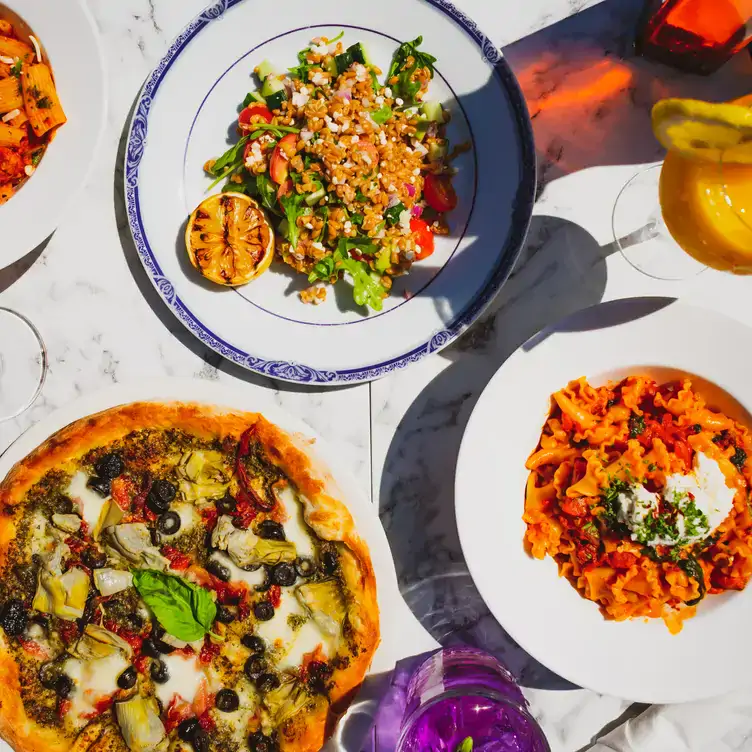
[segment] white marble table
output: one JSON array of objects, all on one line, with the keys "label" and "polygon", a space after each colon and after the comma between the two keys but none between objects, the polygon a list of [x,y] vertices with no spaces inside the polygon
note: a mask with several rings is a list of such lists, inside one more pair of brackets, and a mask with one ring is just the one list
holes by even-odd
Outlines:
[{"label": "white marble table", "polygon": [[[442,642],[460,639],[494,650],[518,675],[555,752],[583,751],[601,731],[639,708],[574,687],[546,670],[511,642],[477,596],[462,559],[453,514],[453,479],[456,456],[463,429],[480,391],[505,358],[528,336],[570,312],[600,300],[639,295],[682,297],[752,324],[748,281],[709,271],[684,284],[654,281],[632,269],[614,249],[610,223],[612,205],[622,185],[641,165],[662,158],[649,130],[649,109],[654,100],[673,92],[720,99],[750,91],[752,63],[744,56],[711,80],[693,79],[641,61],[619,61],[628,48],[639,0],[535,0],[517,1],[456,0],[504,51],[519,77],[533,116],[540,161],[540,191],[528,244],[514,274],[490,310],[460,341],[440,354],[371,385],[324,391],[272,382],[241,371],[198,345],[161,303],[141,269],[128,234],[122,202],[122,143],[132,103],[145,77],[183,25],[202,9],[205,0],[88,0],[104,42],[109,73],[110,105],[105,140],[90,182],[53,237],[15,265],[0,271],[0,304],[27,314],[40,329],[49,350],[50,371],[40,400],[17,421],[0,425],[0,453],[30,424],[79,395],[116,382],[175,375],[244,382],[263,400],[272,400],[302,418],[340,451],[380,508],[407,601],[429,631]],[[752,749],[752,725],[733,730],[711,752]]]}]

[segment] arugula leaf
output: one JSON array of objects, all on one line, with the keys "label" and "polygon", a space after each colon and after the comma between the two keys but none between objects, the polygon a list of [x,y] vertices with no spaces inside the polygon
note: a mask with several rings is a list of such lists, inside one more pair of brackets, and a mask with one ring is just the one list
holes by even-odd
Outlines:
[{"label": "arugula leaf", "polygon": [[266,173],[261,173],[256,176],[256,183],[257,195],[259,196],[262,206],[268,210],[278,214],[278,210],[276,196],[277,190],[274,184]]},{"label": "arugula leaf", "polygon": [[181,640],[192,642],[211,632],[211,628],[216,617],[217,608],[208,591],[177,576],[167,574],[159,570],[132,570],[134,585],[147,606],[153,611],[159,622],[168,633]]},{"label": "arugula leaf", "polygon": [[217,177],[221,173],[228,167],[237,163],[242,164],[242,151],[249,139],[248,134],[239,139],[237,143],[232,146],[222,155],[216,160],[212,168],[211,173]]},{"label": "arugula leaf", "polygon": [[384,212],[384,217],[386,221],[390,226],[394,226],[399,223],[401,214],[406,208],[401,201]]},{"label": "arugula leaf", "polygon": [[290,243],[293,251],[297,248],[297,244],[299,239],[300,231],[297,225],[297,220],[300,216],[310,213],[310,208],[304,204],[305,196],[294,191],[278,199],[288,223],[288,227],[286,236]]},{"label": "arugula leaf", "polygon": [[[435,72],[434,64],[437,59],[433,56],[417,49],[424,42],[421,35],[411,42],[404,42],[396,51],[386,79],[387,85],[391,86],[395,98],[400,97],[407,102],[413,102],[416,94],[420,91],[420,84],[412,80],[413,74],[420,68],[427,68],[432,79]],[[396,76],[398,80],[395,84],[390,84],[391,79]],[[408,64],[408,60],[411,56],[413,60],[412,64]]]},{"label": "arugula leaf", "polygon": [[389,120],[393,116],[393,112],[390,107],[386,105],[377,110],[371,113],[371,118],[378,124],[383,124]]},{"label": "arugula leaf", "polygon": [[378,248],[368,236],[357,236],[353,238],[340,237],[338,245],[338,249],[345,257],[351,249],[357,249],[362,255],[371,255],[377,252]]}]

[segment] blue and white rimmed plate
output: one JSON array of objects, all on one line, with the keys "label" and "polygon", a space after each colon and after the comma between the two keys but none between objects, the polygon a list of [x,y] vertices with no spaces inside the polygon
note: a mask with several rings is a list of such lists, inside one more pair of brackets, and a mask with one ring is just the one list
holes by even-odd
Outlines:
[{"label": "blue and white rimmed plate", "polygon": [[[523,97],[505,60],[471,20],[446,0],[381,0],[377,4],[342,3],[337,0],[289,0],[279,14],[257,0],[222,0],[199,15],[181,33],[147,81],[136,106],[126,153],[125,182],[128,217],[136,246],[151,281],[174,313],[202,342],[239,365],[274,378],[326,385],[365,381],[383,376],[449,344],[473,322],[506,280],[520,251],[532,212],[535,184],[535,160],[531,128]],[[335,36],[342,30],[348,42],[363,41],[376,64],[385,70],[398,43],[423,35],[423,48],[438,58],[431,94],[453,111],[449,134],[452,143],[472,140],[473,149],[456,161],[459,205],[450,216],[451,235],[437,239],[435,254],[412,268],[378,314],[354,307],[350,294],[330,294],[324,305],[301,304],[298,293],[306,278],[293,278],[280,263],[248,286],[228,290],[207,284],[190,268],[183,242],[186,218],[205,195],[210,182],[202,170],[204,161],[225,151],[235,137],[234,121],[239,103],[252,85],[251,71],[266,58],[282,66],[294,64],[297,52],[317,36]]]}]

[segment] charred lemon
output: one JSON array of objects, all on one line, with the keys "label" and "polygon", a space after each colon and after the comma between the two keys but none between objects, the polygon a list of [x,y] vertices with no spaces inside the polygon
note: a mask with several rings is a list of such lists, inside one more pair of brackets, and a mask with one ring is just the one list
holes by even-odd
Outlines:
[{"label": "charred lemon", "polygon": [[254,280],[269,268],[274,254],[274,232],[263,211],[253,199],[241,193],[223,193],[206,198],[190,216],[185,235],[187,252],[192,265],[206,278],[218,284],[228,286],[239,286]]}]

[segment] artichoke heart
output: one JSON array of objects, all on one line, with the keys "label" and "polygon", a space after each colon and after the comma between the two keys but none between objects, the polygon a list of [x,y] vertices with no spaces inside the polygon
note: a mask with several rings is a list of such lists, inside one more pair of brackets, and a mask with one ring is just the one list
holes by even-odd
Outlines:
[{"label": "artichoke heart", "polygon": [[280,725],[304,708],[310,698],[304,687],[294,677],[286,680],[277,688],[265,694],[262,701],[274,719],[275,725]]},{"label": "artichoke heart", "polygon": [[178,468],[178,473],[181,477],[179,488],[180,494],[184,500],[193,502],[203,499],[218,499],[224,496],[229,487],[229,478],[222,454],[217,451],[187,451],[181,458]]},{"label": "artichoke heart", "polygon": [[272,565],[282,562],[293,562],[297,557],[295,546],[292,542],[266,539],[261,539],[250,530],[239,530],[234,527],[231,516],[221,515],[218,520],[216,527],[212,534],[212,547],[221,550],[226,550],[235,565],[245,569],[259,566],[263,564]]},{"label": "artichoke heart", "polygon": [[295,590],[295,594],[301,604],[310,612],[313,619],[322,631],[332,637],[338,637],[341,633],[342,625],[346,615],[345,603],[340,589],[336,580],[330,579],[316,582],[302,584]]},{"label": "artichoke heart", "polygon": [[[293,562],[296,558],[296,551],[295,546],[292,542],[267,539],[258,539],[250,555],[251,562],[247,565],[258,565],[262,564],[273,565],[282,562]],[[228,547],[228,552],[231,558],[237,562],[239,556],[238,552],[234,552],[233,540]]]},{"label": "artichoke heart", "polygon": [[155,707],[156,703],[153,699],[145,699],[138,694],[126,701],[115,703],[115,712],[125,743],[132,752],[151,752],[166,738],[166,732]]},{"label": "artichoke heart", "polygon": [[157,548],[152,544],[149,529],[144,523],[127,523],[108,527],[105,531],[109,544],[120,556],[137,565],[162,571],[169,568],[169,560],[161,554]]},{"label": "artichoke heart", "polygon": [[120,507],[113,499],[109,498],[104,503],[101,510],[96,524],[92,532],[92,536],[95,541],[99,541],[102,531],[108,527],[116,525],[122,520],[124,513]]},{"label": "artichoke heart", "polygon": [[107,657],[119,650],[129,658],[132,656],[132,648],[126,641],[114,633],[100,626],[93,624],[88,624],[71,652],[74,656],[86,660],[94,660]]},{"label": "artichoke heart", "polygon": [[62,619],[73,620],[81,618],[85,608],[89,587],[89,577],[83,569],[74,567],[61,576],[44,569],[40,571],[36,592],[32,604],[32,608],[43,613],[52,614]]},{"label": "artichoke heart", "polygon": [[56,513],[52,515],[52,522],[55,527],[64,532],[71,533],[76,533],[80,529],[82,522],[81,518],[75,514],[62,514]]},{"label": "artichoke heart", "polygon": [[94,583],[101,595],[108,596],[124,590],[132,586],[133,582],[133,575],[127,571],[109,568],[102,568],[93,570]]}]

